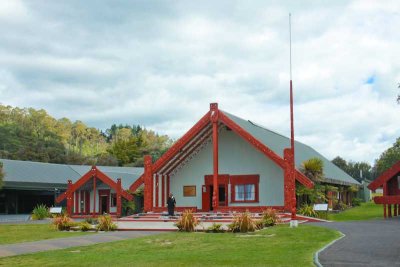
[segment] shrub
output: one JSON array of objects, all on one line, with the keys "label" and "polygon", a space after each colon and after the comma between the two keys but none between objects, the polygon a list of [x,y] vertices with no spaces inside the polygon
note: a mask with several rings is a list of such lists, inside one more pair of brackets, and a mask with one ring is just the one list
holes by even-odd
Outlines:
[{"label": "shrub", "polygon": [[305,204],[298,210],[298,213],[309,217],[317,217],[318,215],[316,211],[314,210],[313,205],[309,205]]},{"label": "shrub", "polygon": [[110,215],[103,215],[105,216],[100,216],[97,218],[98,220],[97,230],[104,231],[113,231],[117,229],[117,225],[111,221],[113,220],[112,219]]},{"label": "shrub", "polygon": [[277,214],[276,210],[272,209],[273,208],[269,208],[265,210],[264,209],[262,216],[262,221],[266,227],[275,225],[275,224],[279,222],[279,218]]},{"label": "shrub", "polygon": [[86,231],[90,230],[92,229],[92,225],[89,223],[85,221],[83,223],[82,221],[79,225],[80,230],[85,232]]},{"label": "shrub", "polygon": [[230,231],[235,232],[243,232],[241,233],[248,232],[254,232],[257,228],[256,222],[248,211],[246,211],[246,212],[238,214],[233,218],[233,222],[228,226]]},{"label": "shrub", "polygon": [[38,204],[33,210],[32,215],[32,219],[35,220],[44,220],[42,219],[50,217],[49,209],[43,204]]},{"label": "shrub", "polygon": [[339,210],[342,211],[346,209],[347,207],[347,205],[342,202],[338,202],[335,207],[335,210]]},{"label": "shrub", "polygon": [[75,225],[71,218],[67,217],[69,216],[65,214],[61,214],[61,215],[54,218],[53,219],[53,225],[54,225],[56,229],[61,231],[64,230],[68,230]]},{"label": "shrub", "polygon": [[207,230],[207,232],[218,233],[220,233],[224,232],[224,229],[222,229],[222,224],[217,223],[213,223]]},{"label": "shrub", "polygon": [[92,225],[96,225],[98,224],[98,220],[97,218],[89,217],[87,218],[85,218],[85,222]]},{"label": "shrub", "polygon": [[256,229],[260,230],[264,228],[265,224],[264,220],[262,219],[258,220],[255,220]]},{"label": "shrub", "polygon": [[191,232],[195,231],[195,228],[199,223],[198,219],[195,217],[192,211],[193,210],[185,210],[182,214],[181,216],[175,224],[175,225],[179,230],[180,231]]},{"label": "shrub", "polygon": [[361,201],[363,201],[359,198],[353,198],[352,201],[352,206],[360,206],[361,205]]}]

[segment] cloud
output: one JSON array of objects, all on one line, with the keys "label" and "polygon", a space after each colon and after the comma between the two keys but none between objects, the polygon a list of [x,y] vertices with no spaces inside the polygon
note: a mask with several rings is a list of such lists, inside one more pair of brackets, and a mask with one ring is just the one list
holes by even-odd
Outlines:
[{"label": "cloud", "polygon": [[398,92],[397,84],[400,80],[400,62],[396,59],[399,41],[400,5],[397,1],[303,2],[298,4],[290,1],[254,1],[247,3],[240,1],[204,1],[200,3],[187,1],[144,1],[124,2],[70,1],[66,2],[4,1],[0,3],[0,102],[25,107],[45,108],[54,116],[82,120],[93,126],[104,129],[115,123],[141,124],[177,139],[206,112],[210,102],[219,102],[220,108],[289,136],[288,84],[289,79],[288,13],[292,12],[293,52],[293,74],[295,93],[295,120],[297,138],[315,148],[329,158],[339,155],[347,159],[372,161],[400,135],[398,120],[399,106],[394,103]]}]

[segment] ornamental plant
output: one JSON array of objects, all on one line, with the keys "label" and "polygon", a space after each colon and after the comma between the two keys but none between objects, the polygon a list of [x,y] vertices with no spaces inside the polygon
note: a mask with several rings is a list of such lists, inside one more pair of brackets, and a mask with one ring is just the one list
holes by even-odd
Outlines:
[{"label": "ornamental plant", "polygon": [[264,225],[264,226],[269,227],[269,226],[273,226],[280,221],[280,219],[276,211],[277,210],[275,210],[271,208],[267,208],[267,209],[263,211],[262,216],[262,221]]},{"label": "ornamental plant", "polygon": [[229,230],[232,232],[243,232],[241,233],[249,232],[253,232],[257,229],[257,225],[256,222],[252,216],[250,212],[247,211],[234,216],[232,223],[228,225]]},{"label": "ornamental plant", "polygon": [[97,230],[100,231],[113,231],[117,229],[117,225],[116,224],[112,222],[112,219],[110,215],[103,215],[105,216],[100,216],[96,219],[98,219]]},{"label": "ornamental plant", "polygon": [[79,228],[80,230],[85,232],[90,230],[92,229],[92,225],[89,223],[85,221],[83,223],[82,221],[79,225]]},{"label": "ornamental plant", "polygon": [[213,223],[209,228],[208,226],[207,232],[212,233],[222,233],[226,231],[222,228],[222,224],[218,223]]},{"label": "ornamental plant", "polygon": [[39,204],[33,209],[32,214],[32,219],[35,220],[42,220],[51,216],[50,215],[48,208],[43,204]]},{"label": "ornamental plant", "polygon": [[309,217],[318,217],[318,214],[314,209],[313,205],[309,205],[305,204],[298,210],[298,213]]},{"label": "ornamental plant", "polygon": [[66,230],[70,230],[71,228],[71,227],[75,226],[75,224],[71,218],[66,214],[62,214],[54,218],[53,219],[53,224],[56,229],[61,231]]},{"label": "ornamental plant", "polygon": [[178,231],[191,232],[195,231],[195,228],[199,223],[198,219],[195,217],[192,210],[185,210],[182,214],[181,216],[175,224],[175,226],[180,230]]}]

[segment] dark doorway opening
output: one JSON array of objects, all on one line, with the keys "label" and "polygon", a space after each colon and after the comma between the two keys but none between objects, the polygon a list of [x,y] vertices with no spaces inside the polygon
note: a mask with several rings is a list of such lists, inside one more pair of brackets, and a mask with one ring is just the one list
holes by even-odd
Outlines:
[{"label": "dark doorway opening", "polygon": [[100,208],[100,212],[101,214],[105,213],[109,213],[108,208],[108,196],[100,196],[100,204],[101,202]]}]

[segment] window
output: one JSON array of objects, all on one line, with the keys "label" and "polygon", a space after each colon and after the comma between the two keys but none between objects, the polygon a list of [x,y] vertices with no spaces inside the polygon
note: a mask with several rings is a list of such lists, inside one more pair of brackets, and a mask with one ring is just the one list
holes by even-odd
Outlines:
[{"label": "window", "polygon": [[240,185],[235,185],[235,201],[254,201],[255,199],[255,185],[253,184],[242,184]]},{"label": "window", "polygon": [[117,194],[113,193],[111,195],[111,207],[116,207],[117,199],[116,195]]},{"label": "window", "polygon": [[259,175],[230,175],[231,189],[231,202],[258,202],[259,198]]}]

